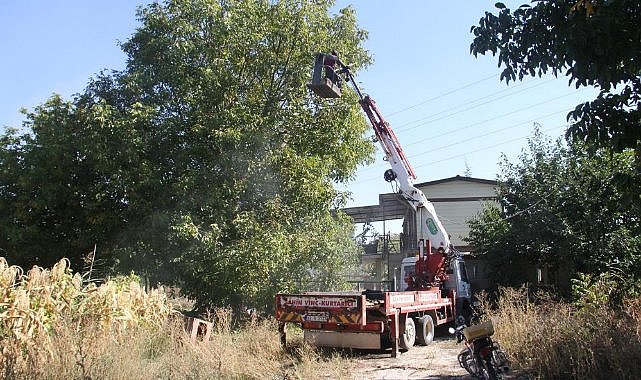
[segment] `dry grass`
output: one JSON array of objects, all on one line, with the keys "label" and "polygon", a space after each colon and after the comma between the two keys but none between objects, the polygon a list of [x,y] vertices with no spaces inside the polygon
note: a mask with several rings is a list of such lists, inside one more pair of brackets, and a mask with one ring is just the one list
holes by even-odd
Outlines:
[{"label": "dry grass", "polygon": [[264,379],[349,378],[349,360],[336,356],[322,356],[299,342],[294,341],[291,349],[286,352],[280,346],[275,321],[250,320],[241,327],[232,325],[233,318],[230,309],[213,310],[214,327],[211,342],[192,342],[184,331],[182,318],[171,311],[170,303],[162,289],[146,292],[127,278],[107,282],[99,287],[92,284],[84,284],[80,276],[72,274],[66,261],[62,261],[49,270],[34,268],[24,276],[22,269],[9,265],[0,257],[0,343],[2,350],[0,361],[0,377],[10,379]]},{"label": "dry grass", "polygon": [[637,379],[641,373],[641,299],[629,300],[623,310],[613,310],[604,306],[578,308],[570,304],[561,302],[547,301],[535,304],[530,302],[524,290],[502,289],[496,308],[484,307],[495,323],[496,339],[508,353],[514,367],[533,373],[537,378],[552,379]]}]

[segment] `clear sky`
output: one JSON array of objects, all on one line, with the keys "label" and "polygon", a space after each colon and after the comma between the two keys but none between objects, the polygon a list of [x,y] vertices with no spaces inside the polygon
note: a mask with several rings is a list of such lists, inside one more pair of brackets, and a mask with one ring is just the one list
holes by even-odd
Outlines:
[{"label": "clear sky", "polygon": [[[507,86],[498,79],[500,72],[495,57],[474,57],[468,53],[472,36],[469,30],[487,10],[494,10],[495,1],[355,0],[338,0],[335,9],[350,5],[356,9],[359,24],[370,32],[366,47],[374,57],[374,64],[356,76],[365,92],[370,94],[395,131],[421,182],[462,175],[468,167],[473,177],[495,179],[502,153],[513,159],[518,155],[532,131],[534,122],[538,122],[545,133],[554,137],[562,135],[567,112],[578,103],[588,100],[595,94],[592,90],[576,90],[568,86],[567,79],[550,77],[524,80]],[[83,90],[89,78],[102,69],[124,69],[125,57],[117,44],[132,35],[138,23],[135,14],[136,7],[147,2],[140,0],[68,0],[60,1],[38,0],[0,0],[0,116],[0,125],[18,127],[23,119],[17,110],[22,107],[30,109],[43,102],[54,92],[66,97]],[[379,150],[376,163],[360,169],[354,181],[345,187],[353,194],[350,206],[378,203],[378,194],[392,190],[382,178],[382,173],[388,168]],[[527,0],[505,2],[512,9]]]},{"label": "clear sky", "polygon": [[0,96],[0,126],[19,126],[24,117],[17,111],[22,107],[29,109],[44,102],[54,91],[66,97],[83,90],[91,76],[104,69],[123,69],[125,58],[116,41],[125,41],[133,32],[138,23],[135,14],[136,6],[145,2],[128,0],[64,0],[60,1],[38,0],[0,0]]}]

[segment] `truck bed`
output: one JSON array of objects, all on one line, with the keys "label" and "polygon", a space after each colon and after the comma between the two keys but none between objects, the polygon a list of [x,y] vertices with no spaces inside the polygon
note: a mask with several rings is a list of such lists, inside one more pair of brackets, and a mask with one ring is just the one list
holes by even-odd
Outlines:
[{"label": "truck bed", "polygon": [[310,292],[298,294],[277,294],[276,299],[276,319],[280,321],[301,323],[308,322],[347,323],[366,325],[367,321],[367,312],[376,309],[383,315],[392,315],[400,313],[417,312],[439,309],[444,307],[451,308],[454,300],[450,297],[441,297],[441,292],[437,288],[429,290],[400,292],[384,291],[340,292]]},{"label": "truck bed", "polygon": [[454,320],[455,300],[455,293],[451,291],[448,297],[442,297],[438,287],[428,290],[399,292],[385,291],[341,292],[313,292],[297,294],[277,294],[276,299],[276,319],[278,320],[282,346],[286,346],[286,324],[291,323],[298,324],[303,330],[305,340],[317,346],[343,347],[377,349],[392,346],[392,357],[397,355],[400,335],[407,319],[418,320],[429,315],[435,326]]}]

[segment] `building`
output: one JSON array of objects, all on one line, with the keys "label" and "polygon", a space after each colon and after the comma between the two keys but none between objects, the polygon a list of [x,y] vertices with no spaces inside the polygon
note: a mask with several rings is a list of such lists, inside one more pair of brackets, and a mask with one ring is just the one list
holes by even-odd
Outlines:
[{"label": "building", "polygon": [[[456,176],[448,178],[415,184],[433,204],[442,223],[450,235],[452,244],[461,252],[469,252],[466,256],[468,275],[474,288],[479,289],[489,286],[483,262],[474,257],[475,248],[464,240],[469,234],[468,220],[476,216],[482,209],[485,202],[496,202],[496,181],[469,177]],[[345,208],[344,212],[351,216],[355,223],[370,223],[402,219],[402,234],[393,238],[387,234],[367,246],[362,260],[375,266],[375,274],[371,282],[387,282],[387,287],[392,288],[394,283],[400,282],[399,271],[401,260],[406,257],[415,255],[417,251],[416,242],[416,229],[413,209],[397,194],[379,194],[379,205]]]}]

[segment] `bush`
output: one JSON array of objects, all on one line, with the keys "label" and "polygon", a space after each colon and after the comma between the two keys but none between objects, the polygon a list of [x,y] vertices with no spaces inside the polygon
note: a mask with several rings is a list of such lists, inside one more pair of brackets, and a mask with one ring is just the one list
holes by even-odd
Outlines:
[{"label": "bush", "polygon": [[502,288],[495,307],[490,307],[485,299],[485,310],[495,322],[496,339],[508,353],[514,367],[531,372],[540,378],[549,379],[565,378],[584,379],[636,379],[641,371],[641,298],[627,300],[624,309],[613,309],[605,306],[593,307],[586,306],[581,308],[565,302],[545,300],[535,303],[529,299],[525,290]]}]

